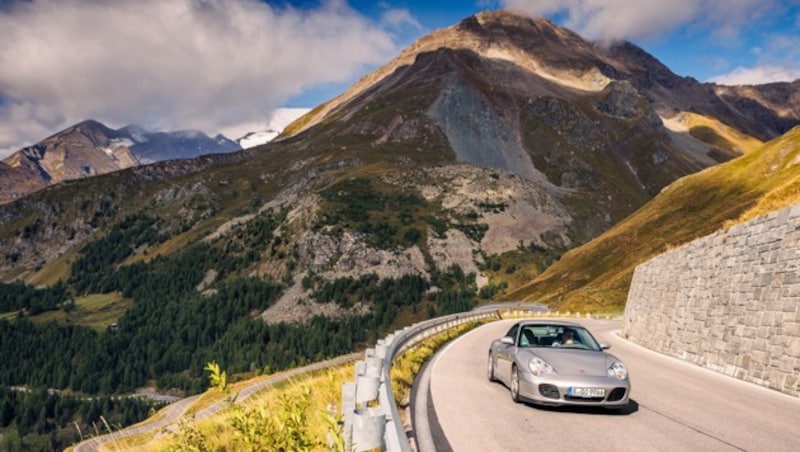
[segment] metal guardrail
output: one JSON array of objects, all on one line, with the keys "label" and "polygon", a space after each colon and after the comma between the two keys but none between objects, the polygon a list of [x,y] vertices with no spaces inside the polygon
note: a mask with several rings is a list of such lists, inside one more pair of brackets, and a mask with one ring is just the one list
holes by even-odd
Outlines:
[{"label": "metal guardrail", "polygon": [[344,423],[344,437],[347,450],[363,451],[378,448],[384,450],[402,452],[412,452],[392,391],[390,373],[393,359],[405,350],[434,335],[464,323],[498,316],[497,310],[482,309],[476,311],[440,317],[421,322],[397,331],[378,341],[375,347],[367,350],[363,361],[358,361],[355,366],[355,382],[344,384],[342,390],[342,412]]}]

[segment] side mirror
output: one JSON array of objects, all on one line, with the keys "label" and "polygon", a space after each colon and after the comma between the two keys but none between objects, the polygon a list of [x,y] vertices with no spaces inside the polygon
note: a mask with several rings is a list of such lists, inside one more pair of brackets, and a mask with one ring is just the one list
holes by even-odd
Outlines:
[{"label": "side mirror", "polygon": [[599,344],[601,349],[603,350],[607,350],[611,348],[611,345],[605,342],[600,342]]},{"label": "side mirror", "polygon": [[514,339],[510,337],[506,336],[500,339],[502,344],[510,345],[514,345]]}]

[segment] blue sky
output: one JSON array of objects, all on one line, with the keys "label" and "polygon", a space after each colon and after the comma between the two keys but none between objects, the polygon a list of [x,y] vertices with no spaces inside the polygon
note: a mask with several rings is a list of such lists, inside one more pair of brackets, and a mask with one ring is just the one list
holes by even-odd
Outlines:
[{"label": "blue sky", "polygon": [[264,127],[276,107],[313,107],[342,92],[354,80],[396,56],[403,47],[433,30],[455,24],[464,17],[486,9],[508,8],[545,16],[593,41],[629,40],[644,48],[678,74],[729,84],[761,83],[800,78],[800,0],[384,0],[380,1],[344,0],[138,0],[105,2],[93,0],[0,0],[0,154],[0,158],[89,117],[117,128],[134,122],[158,130],[196,129],[213,135],[221,131],[233,139]]}]

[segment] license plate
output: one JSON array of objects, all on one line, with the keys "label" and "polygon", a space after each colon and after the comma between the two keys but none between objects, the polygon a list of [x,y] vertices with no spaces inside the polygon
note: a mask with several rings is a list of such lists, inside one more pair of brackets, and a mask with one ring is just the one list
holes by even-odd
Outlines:
[{"label": "license plate", "polygon": [[569,396],[587,398],[598,398],[605,397],[605,388],[593,388],[573,387],[569,387],[567,393]]}]

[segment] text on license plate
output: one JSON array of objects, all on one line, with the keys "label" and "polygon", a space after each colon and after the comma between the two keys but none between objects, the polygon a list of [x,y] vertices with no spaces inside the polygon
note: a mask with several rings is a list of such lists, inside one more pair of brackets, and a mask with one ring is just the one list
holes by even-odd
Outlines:
[{"label": "text on license plate", "polygon": [[577,397],[590,398],[594,398],[605,397],[605,388],[595,388],[573,387],[569,387],[567,393],[570,396]]}]

